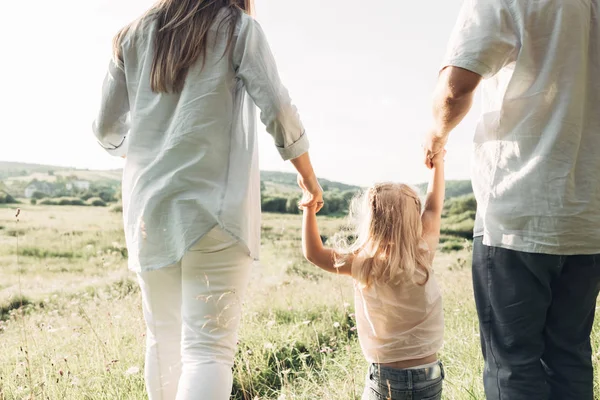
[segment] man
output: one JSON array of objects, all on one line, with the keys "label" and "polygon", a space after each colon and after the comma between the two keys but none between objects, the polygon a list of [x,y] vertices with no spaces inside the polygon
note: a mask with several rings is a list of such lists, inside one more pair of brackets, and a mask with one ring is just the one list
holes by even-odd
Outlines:
[{"label": "man", "polygon": [[469,111],[476,89],[483,79],[483,115],[474,138],[473,183],[478,205],[478,213],[474,234],[473,275],[475,297],[480,323],[482,349],[485,361],[484,384],[487,399],[496,400],[590,400],[594,398],[590,338],[600,281],[600,6],[600,0],[466,0],[444,62],[434,100],[435,123],[425,139],[425,163],[430,166],[430,158],[443,149],[449,134]]}]

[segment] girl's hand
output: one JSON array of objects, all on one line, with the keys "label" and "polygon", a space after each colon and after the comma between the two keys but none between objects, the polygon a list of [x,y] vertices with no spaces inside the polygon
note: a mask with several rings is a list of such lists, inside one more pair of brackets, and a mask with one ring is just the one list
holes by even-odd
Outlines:
[{"label": "girl's hand", "polygon": [[321,187],[316,178],[317,177],[313,177],[306,179],[301,175],[299,173],[297,182],[303,192],[303,196],[299,204],[299,206],[301,209],[314,207],[317,213],[322,208],[324,204],[323,197],[323,192]]},{"label": "girl's hand", "polygon": [[447,138],[442,138],[434,134],[434,130],[430,130],[426,135],[423,145],[424,157],[424,162],[427,168],[431,170],[434,166],[433,161],[434,158],[445,151],[444,148],[447,142]]},{"label": "girl's hand", "polygon": [[442,151],[435,155],[433,157],[431,160],[431,164],[433,168],[443,167],[445,159],[445,156],[447,152],[444,148]]},{"label": "girl's hand", "polygon": [[309,213],[316,214],[320,208],[316,204],[311,206],[305,207],[299,205],[299,208],[305,213]]}]

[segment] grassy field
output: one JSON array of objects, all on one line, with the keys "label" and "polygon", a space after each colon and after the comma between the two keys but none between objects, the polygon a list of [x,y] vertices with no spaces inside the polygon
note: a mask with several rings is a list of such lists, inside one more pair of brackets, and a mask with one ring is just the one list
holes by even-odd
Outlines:
[{"label": "grassy field", "polygon": [[[42,399],[99,400],[144,399],[143,366],[144,329],[139,292],[134,275],[128,272],[120,216],[104,208],[24,206],[17,221],[13,208],[0,207],[0,400]],[[298,216],[264,215],[262,265],[256,266],[246,303],[235,372],[234,399],[360,399],[366,368],[358,344],[354,325],[351,282],[341,277],[326,275],[302,260],[300,248],[300,220]],[[482,366],[477,325],[470,280],[468,253],[467,249],[455,252],[440,252],[434,269],[444,291],[446,324],[446,343],[441,355],[446,366],[447,376],[444,399],[484,399],[480,379]],[[332,235],[344,221],[322,218],[324,235]],[[597,327],[593,339],[598,343]]]}]

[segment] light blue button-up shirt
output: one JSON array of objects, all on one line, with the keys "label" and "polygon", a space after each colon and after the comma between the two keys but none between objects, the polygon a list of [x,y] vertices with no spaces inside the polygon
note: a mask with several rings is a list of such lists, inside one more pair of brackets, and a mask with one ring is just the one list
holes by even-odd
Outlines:
[{"label": "light blue button-up shirt", "polygon": [[308,141],[296,110],[279,78],[275,62],[263,32],[254,18],[244,14],[237,24],[232,47],[224,57],[228,36],[224,29],[217,30],[218,20],[211,32],[215,40],[207,52],[204,67],[200,59],[189,71],[183,91],[176,94],[153,93],[150,86],[150,74],[153,56],[153,40],[156,24],[149,19],[123,39],[123,66],[111,61],[104,84],[101,108],[92,128],[101,145],[111,154],[126,157],[123,175],[123,213],[130,268],[134,271],[148,271],[177,263],[192,246],[215,226],[219,226],[245,244],[253,257],[258,258],[260,242],[260,178],[258,164],[255,106],[260,107],[262,120],[284,160],[293,159],[308,151]]}]

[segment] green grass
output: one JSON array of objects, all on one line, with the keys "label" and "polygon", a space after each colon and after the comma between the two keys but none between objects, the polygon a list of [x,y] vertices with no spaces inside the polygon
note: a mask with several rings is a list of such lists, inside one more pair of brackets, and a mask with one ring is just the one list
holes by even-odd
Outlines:
[{"label": "green grass", "polygon": [[[80,207],[23,206],[19,223],[14,218],[14,210],[6,208],[0,211],[0,280],[0,400],[43,399],[95,400],[144,399],[143,360],[145,333],[138,287],[134,275],[128,272],[120,215],[105,208]],[[354,324],[352,284],[349,280],[322,272],[302,260],[300,245],[300,216],[266,214],[263,222],[262,263],[255,267],[246,302],[236,362],[233,399],[360,399],[367,366],[359,348]],[[446,343],[441,355],[448,371],[444,399],[484,399],[481,383],[482,359],[480,354],[478,328],[470,280],[468,242],[448,235],[443,244],[462,244],[463,250],[439,253],[434,269],[443,291],[446,322]],[[331,237],[343,224],[344,220],[321,218],[324,236]],[[593,339],[596,345],[600,338],[597,324]]]}]

